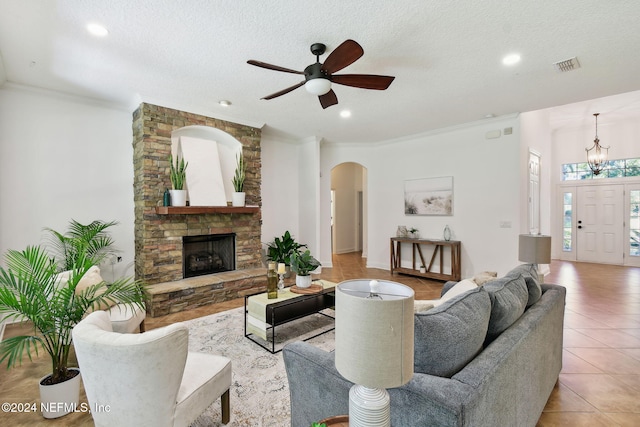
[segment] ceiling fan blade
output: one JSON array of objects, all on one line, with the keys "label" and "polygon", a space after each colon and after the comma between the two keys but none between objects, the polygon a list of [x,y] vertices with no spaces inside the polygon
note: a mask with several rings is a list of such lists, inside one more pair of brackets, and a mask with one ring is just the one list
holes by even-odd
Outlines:
[{"label": "ceiling fan blade", "polygon": [[269,100],[275,98],[288,93],[304,85],[306,81],[302,81],[302,82],[287,88],[280,91],[264,97],[260,99]]},{"label": "ceiling fan blade", "polygon": [[263,68],[278,71],[291,73],[296,74],[304,74],[303,72],[290,69],[270,64],[254,60],[248,60],[247,63],[251,65],[257,66]]},{"label": "ceiling fan blade", "polygon": [[358,43],[353,40],[346,40],[330,53],[323,64],[322,69],[328,73],[331,74],[344,68],[351,64],[361,57],[364,53],[363,48]]},{"label": "ceiling fan blade", "polygon": [[388,88],[395,78],[396,77],[390,76],[355,74],[347,74],[343,75],[332,75],[332,82],[335,83],[359,88],[379,90],[384,90]]},{"label": "ceiling fan blade", "polygon": [[323,109],[325,109],[333,105],[338,104],[338,100],[336,95],[334,91],[330,89],[330,91],[323,95],[318,96],[319,99]]}]

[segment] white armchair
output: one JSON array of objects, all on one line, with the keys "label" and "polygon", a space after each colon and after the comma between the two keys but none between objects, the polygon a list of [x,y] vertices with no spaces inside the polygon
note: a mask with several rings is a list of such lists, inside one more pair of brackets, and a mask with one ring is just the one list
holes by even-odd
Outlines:
[{"label": "white armchair", "polygon": [[231,383],[231,361],[225,357],[200,353],[188,352],[188,329],[185,324],[178,323],[148,331],[143,334],[121,334],[113,331],[109,316],[106,311],[96,311],[85,317],[73,330],[73,342],[86,393],[96,426],[188,426],[220,396],[222,408],[222,424],[228,424],[230,417],[229,391]]}]

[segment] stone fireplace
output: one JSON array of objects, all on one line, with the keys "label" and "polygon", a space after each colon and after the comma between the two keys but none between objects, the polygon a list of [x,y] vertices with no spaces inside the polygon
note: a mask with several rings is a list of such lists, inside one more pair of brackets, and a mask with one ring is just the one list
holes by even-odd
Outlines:
[{"label": "stone fireplace", "polygon": [[[135,233],[135,277],[148,285],[148,291],[158,303],[151,301],[148,305],[148,311],[153,317],[206,304],[240,297],[252,290],[264,286],[264,272],[261,254],[261,199],[260,192],[261,176],[260,143],[261,129],[149,104],[143,102],[133,114]],[[241,143],[246,167],[246,178],[244,188],[247,206],[238,208],[229,206],[211,207],[189,206],[183,208],[162,206],[163,193],[171,184],[169,174],[169,158],[172,132],[191,126],[206,126],[225,132]],[[203,253],[190,258],[183,255],[183,240],[190,240],[194,236],[222,236],[233,236],[235,255],[227,272],[213,272],[184,279],[185,262],[192,262],[196,270],[210,261]],[[211,255],[211,263],[218,265],[220,261]],[[200,294],[199,300],[194,299],[195,294]]]}]

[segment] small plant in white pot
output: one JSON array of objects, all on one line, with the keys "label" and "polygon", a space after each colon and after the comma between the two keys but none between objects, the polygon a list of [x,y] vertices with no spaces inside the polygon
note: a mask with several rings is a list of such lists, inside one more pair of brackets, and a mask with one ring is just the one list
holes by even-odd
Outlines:
[{"label": "small plant in white pot", "polygon": [[245,178],[245,166],[243,154],[241,151],[238,155],[240,156],[236,155],[236,168],[234,176],[232,179],[234,190],[232,197],[232,206],[241,207],[245,205],[245,199],[246,195],[243,191],[244,184]]},{"label": "small plant in white pot", "polygon": [[296,275],[296,286],[299,288],[308,288],[311,284],[311,273],[319,267],[321,266],[320,262],[311,255],[309,250],[303,251],[305,252],[295,251],[290,257],[290,263],[291,269]]},{"label": "small plant in white pot", "polygon": [[170,170],[170,177],[173,189],[170,190],[171,200],[171,206],[186,206],[186,190],[183,188],[186,180],[186,170],[189,163],[184,161],[184,158],[176,157],[175,162],[172,155],[169,156]]}]

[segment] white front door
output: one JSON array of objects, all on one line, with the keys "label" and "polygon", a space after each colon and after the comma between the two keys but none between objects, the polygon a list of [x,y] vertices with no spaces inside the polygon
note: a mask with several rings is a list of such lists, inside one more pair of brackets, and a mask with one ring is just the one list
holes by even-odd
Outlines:
[{"label": "white front door", "polygon": [[624,215],[623,211],[624,201],[624,185],[596,185],[592,186],[581,186],[577,188],[576,225],[577,261],[616,264],[623,264],[623,241]]}]

